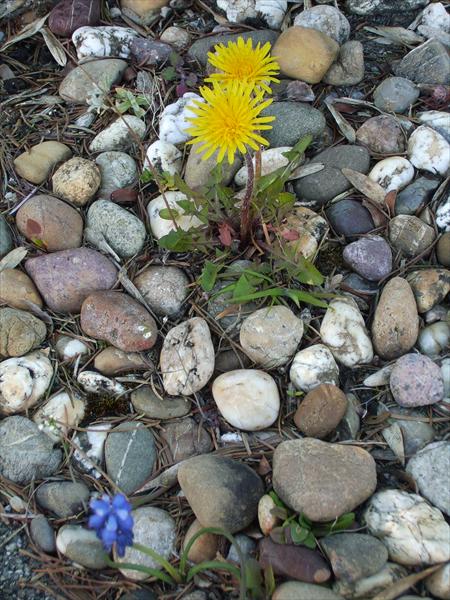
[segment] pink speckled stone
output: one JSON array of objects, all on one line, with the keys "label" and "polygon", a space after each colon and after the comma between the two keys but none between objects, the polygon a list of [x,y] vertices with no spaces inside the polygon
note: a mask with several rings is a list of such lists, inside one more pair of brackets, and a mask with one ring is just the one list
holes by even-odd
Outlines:
[{"label": "pink speckled stone", "polygon": [[407,407],[411,407],[424,406],[434,404],[442,400],[444,396],[444,384],[441,369],[429,358],[420,354],[409,353],[398,359],[392,371],[390,379],[390,387],[394,398],[400,406]]}]

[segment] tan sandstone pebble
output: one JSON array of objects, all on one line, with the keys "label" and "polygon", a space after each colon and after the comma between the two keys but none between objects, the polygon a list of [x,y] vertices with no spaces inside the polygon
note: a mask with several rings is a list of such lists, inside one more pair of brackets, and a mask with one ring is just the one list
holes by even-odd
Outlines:
[{"label": "tan sandstone pebble", "polygon": [[400,251],[409,257],[414,257],[426,251],[433,242],[435,238],[435,233],[433,228],[417,217],[410,215],[406,215],[402,214],[395,217],[389,222],[389,240],[396,250]]},{"label": "tan sandstone pebble", "polygon": [[419,313],[423,313],[431,310],[434,306],[442,301],[450,291],[450,270],[444,269],[437,268],[433,269],[424,269],[412,272],[406,277],[411,287],[416,300]]},{"label": "tan sandstone pebble", "polygon": [[0,272],[0,301],[1,301],[14,308],[25,310],[29,308],[28,301],[42,308],[42,300],[33,282],[30,277],[18,269],[5,269]]},{"label": "tan sandstone pebble", "polygon": [[125,352],[138,352],[152,348],[157,338],[157,326],[153,318],[142,305],[125,293],[109,291],[94,292],[86,298],[81,308],[80,322],[82,330],[89,336],[106,341]]},{"label": "tan sandstone pebble", "polygon": [[307,437],[324,438],[335,429],[345,414],[347,407],[347,399],[344,393],[336,386],[329,384],[321,384],[307,394],[299,406],[294,416],[294,421],[296,425]]},{"label": "tan sandstone pebble", "polygon": [[331,38],[325,34],[316,30],[302,27],[290,27],[281,34],[273,47],[272,54],[277,57],[282,75],[310,83],[319,83],[322,79],[338,55],[340,46]]},{"label": "tan sandstone pebble", "polygon": [[29,199],[17,212],[16,223],[20,233],[38,246],[50,252],[78,247],[82,244],[83,219],[75,209],[67,203],[48,195],[40,194]]},{"label": "tan sandstone pebble", "polygon": [[430,593],[437,598],[441,600],[450,600],[450,563],[448,563],[434,573],[429,577],[425,579],[425,586]]},{"label": "tan sandstone pebble", "polygon": [[79,206],[83,206],[94,196],[100,185],[101,181],[101,177],[100,170],[94,162],[80,157],[74,157],[63,164],[55,173],[52,178],[52,184],[54,193],[63,199],[74,203]]},{"label": "tan sandstone pebble", "polygon": [[30,313],[21,310],[10,308],[2,308],[0,311],[0,355],[4,357],[15,357],[22,356],[37,347],[44,341],[47,333],[45,323]]},{"label": "tan sandstone pebble", "polygon": [[71,157],[72,153],[69,147],[59,142],[53,141],[46,141],[32,147],[29,151],[23,153],[14,160],[14,164],[17,174],[33,184],[40,184],[44,182],[52,170],[58,163]]},{"label": "tan sandstone pebble", "polygon": [[382,358],[390,360],[404,354],[413,347],[417,339],[419,331],[419,321],[416,303],[411,287],[406,279],[396,276],[385,285],[376,309],[372,326],[372,339],[376,351]]},{"label": "tan sandstone pebble", "polygon": [[98,354],[97,354],[94,360],[94,367],[101,373],[105,375],[114,375],[131,371],[142,371],[153,370],[153,365],[138,353],[126,352],[114,347],[107,347]]},{"label": "tan sandstone pebble", "polygon": [[212,450],[212,442],[210,437],[206,430],[193,419],[188,417],[171,421],[164,425],[161,432],[162,438],[167,442],[169,456],[173,462],[179,462],[193,456],[200,454],[206,454]]},{"label": "tan sandstone pebble", "polygon": [[[199,563],[205,561],[212,560],[215,558],[221,542],[222,537],[211,533],[205,533],[194,541],[188,553],[188,559],[194,563]],[[186,532],[183,544],[183,549],[185,549],[187,545],[192,538],[203,526],[196,518]]]},{"label": "tan sandstone pebble", "polygon": [[436,248],[436,252],[439,263],[444,266],[450,267],[450,231],[443,234],[440,238],[437,244]]}]

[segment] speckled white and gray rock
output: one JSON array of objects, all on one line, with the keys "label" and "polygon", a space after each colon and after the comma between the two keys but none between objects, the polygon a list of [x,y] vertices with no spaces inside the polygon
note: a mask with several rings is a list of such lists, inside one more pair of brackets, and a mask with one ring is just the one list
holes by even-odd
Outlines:
[{"label": "speckled white and gray rock", "polygon": [[21,416],[13,416],[3,419],[0,423],[0,475],[20,485],[28,485],[32,480],[48,477],[54,474],[59,467],[62,459],[62,450],[54,448],[54,443],[45,433],[40,431],[38,427],[33,421]]},{"label": "speckled white and gray rock", "polygon": [[144,246],[146,235],[146,229],[144,223],[129,211],[108,200],[101,199],[96,201],[91,205],[87,214],[85,233],[86,240],[94,245],[101,250],[107,250],[108,246],[121,258],[128,258],[140,252]]},{"label": "speckled white and gray rock", "polygon": [[332,38],[340,44],[346,42],[350,36],[350,23],[340,10],[332,6],[322,6],[315,6],[309,9],[304,10],[295,17],[293,25],[318,30]]},{"label": "speckled white and gray rock", "polygon": [[426,588],[433,596],[442,600],[450,600],[450,564],[448,563],[441,568],[430,576],[426,578],[424,582]]},{"label": "speckled white and gray rock", "polygon": [[141,293],[150,307],[157,315],[173,317],[181,312],[184,304],[189,292],[188,288],[189,280],[184,271],[174,266],[156,265],[147,268],[135,278],[133,283]]},{"label": "speckled white and gray rock", "polygon": [[442,352],[448,349],[450,341],[450,325],[444,321],[439,321],[429,325],[420,331],[418,339],[418,346],[421,352],[431,357],[436,357]]},{"label": "speckled white and gray rock", "polygon": [[409,79],[416,83],[429,84],[439,84],[448,85],[450,82],[450,59],[447,48],[440,42],[435,39],[431,39],[411,50],[394,68],[395,74]]},{"label": "speckled white and gray rock", "polygon": [[107,565],[107,557],[103,548],[102,542],[97,538],[96,533],[92,530],[86,529],[79,525],[66,524],[59,529],[56,540],[56,544],[58,551],[70,560],[77,564],[90,569],[104,569]]},{"label": "speckled white and gray rock", "polygon": [[118,82],[127,66],[126,61],[118,59],[108,59],[104,60],[94,60],[83,65],[76,67],[66,75],[59,87],[59,95],[68,102],[78,104],[88,104],[94,101],[100,101],[110,90],[112,85]]},{"label": "speckled white and gray rock", "polygon": [[[187,197],[180,191],[167,191],[163,196],[161,195],[150,201],[147,207],[152,233],[157,240],[164,236],[168,235],[171,231],[175,231],[177,227],[182,230],[185,231],[202,226],[204,224],[194,215],[185,215],[184,209],[179,206],[178,201],[187,201]],[[167,211],[168,207],[173,213],[173,220],[161,217],[160,212],[162,210]]]},{"label": "speckled white and gray rock", "polygon": [[268,26],[274,29],[278,29],[281,24],[287,9],[287,0],[216,0],[218,8],[224,10],[228,21],[232,23],[243,23],[250,19],[262,18]]},{"label": "speckled white and gray rock", "polygon": [[[342,580],[336,581],[333,585],[333,589],[335,593],[339,594],[339,598],[343,598],[347,600],[365,600],[371,598],[385,590],[389,589],[391,586],[408,575],[406,569],[397,564],[388,562],[380,571],[373,575],[366,577],[354,582]],[[408,596],[402,596],[402,600],[413,600]],[[423,598],[422,600],[431,600]]]},{"label": "speckled white and gray rock", "polygon": [[151,475],[156,458],[156,450],[154,437],[150,430],[141,423],[129,421],[121,423],[109,432],[104,446],[106,469],[108,474],[117,486],[127,495],[140,488]]},{"label": "speckled white and gray rock", "polygon": [[172,175],[181,173],[182,164],[182,153],[174,144],[160,140],[155,140],[147,149],[146,156],[143,167],[145,169],[149,169],[149,162],[159,174],[166,172]]},{"label": "speckled white and gray rock", "polygon": [[382,160],[375,164],[375,165],[369,173],[369,178],[377,183],[387,192],[404,188],[407,184],[411,182],[414,176],[414,168],[408,160],[402,157],[394,156]]},{"label": "speckled white and gray rock", "polygon": [[436,211],[436,224],[439,230],[446,232],[450,232],[450,193],[439,205]]},{"label": "speckled white and gray rock", "polygon": [[38,515],[31,520],[30,525],[30,534],[33,541],[41,550],[48,554],[54,554],[56,550],[56,546],[55,533],[48,521],[43,515]]},{"label": "speckled white and gray rock", "polygon": [[[177,530],[175,522],[169,513],[159,508],[146,506],[138,508],[132,512],[134,523],[133,531],[134,535],[134,544],[140,544],[151,549],[165,559],[170,559],[176,548]],[[115,557],[117,562],[137,564],[154,569],[161,569],[161,565],[151,557],[131,547],[127,547],[125,553],[124,557]],[[148,578],[148,574],[135,570],[120,568],[121,573],[130,580],[141,581]]]},{"label": "speckled white and gray rock", "polygon": [[336,360],[348,367],[354,366],[358,364],[371,362],[373,355],[373,350],[371,340],[366,331],[364,320],[355,301],[349,297],[332,299],[323,319],[320,329],[320,333],[323,343],[329,347]]},{"label": "speckled white and gray rock", "polygon": [[81,431],[75,436],[73,441],[74,447],[74,451],[72,459],[78,469],[96,478],[100,478],[102,474],[96,469],[103,464],[104,456],[104,446],[108,433],[112,426],[112,423],[99,423],[92,425],[88,425],[85,431]]},{"label": "speckled white and gray rock", "polygon": [[450,142],[450,125],[447,112],[443,111],[433,110],[418,113],[417,117],[420,123],[432,128],[445,138],[447,142]]},{"label": "speckled white and gray rock", "polygon": [[295,356],[290,371],[290,379],[296,388],[308,392],[323,383],[338,385],[339,379],[339,368],[331,352],[328,347],[322,344],[315,344],[298,352]]},{"label": "speckled white and gray rock", "polygon": [[131,186],[135,184],[138,178],[138,173],[135,160],[130,156],[124,152],[112,151],[103,152],[96,157],[95,161],[101,173],[101,179],[100,188],[97,193],[97,197],[106,199],[110,199],[111,193],[118,189]]},{"label": "speckled white and gray rock", "polygon": [[80,373],[77,378],[79,385],[88,393],[98,395],[120,395],[126,393],[126,388],[120,383],[112,378],[109,378],[94,371],[89,371],[87,370]]},{"label": "speckled white and gray rock", "polygon": [[390,378],[390,386],[393,397],[400,406],[407,407],[427,406],[441,401],[444,397],[444,384],[442,374],[440,368],[429,357],[416,353],[405,354],[399,358],[393,368]]},{"label": "speckled white and gray rock", "polygon": [[323,78],[323,82],[336,86],[344,86],[355,85],[363,80],[365,71],[364,56],[364,48],[362,43],[357,40],[351,40],[346,42],[341,46],[337,60],[331,66]]},{"label": "speckled white and gray rock", "polygon": [[273,378],[268,374],[262,371],[254,369],[240,369],[224,373],[214,380],[212,388],[212,393],[220,413],[233,427],[249,431],[257,431],[271,426],[277,419],[280,406],[280,400],[277,386]]},{"label": "speckled white and gray rock", "polygon": [[[55,195],[78,206],[84,206],[87,202],[93,198],[99,187],[101,179],[100,172],[96,164],[92,161],[79,157],[73,157],[59,167],[52,177],[52,188]],[[61,250],[66,248],[61,247],[56,249]]]},{"label": "speckled white and gray rock", "polygon": [[450,560],[450,528],[439,509],[430,506],[421,496],[403,491],[391,489],[378,492],[371,498],[364,516],[369,532],[382,540],[388,550],[390,559],[400,564],[413,566],[434,564]]},{"label": "speckled white and gray rock", "polygon": [[406,470],[414,479],[417,484],[420,494],[436,507],[446,514],[450,516],[450,497],[449,493],[450,485],[450,443],[445,441],[438,441],[430,444],[426,446],[410,459],[407,465]]},{"label": "speckled white and gray rock", "polygon": [[191,35],[187,30],[177,26],[170,26],[162,32],[160,36],[160,40],[165,43],[171,44],[173,46],[178,50],[182,50],[189,46],[191,41]]},{"label": "speckled white and gray rock", "polygon": [[178,144],[186,142],[191,137],[185,130],[193,125],[186,119],[195,117],[195,114],[189,109],[196,106],[196,102],[203,102],[203,100],[198,94],[191,92],[187,92],[174,103],[167,105],[159,117],[159,134],[160,140],[173,144]]},{"label": "speckled white and gray rock", "polygon": [[436,174],[445,175],[450,166],[450,145],[443,136],[432,128],[422,125],[415,130],[410,137],[408,143],[408,157],[410,161],[416,168]]},{"label": "speckled white and gray rock", "polygon": [[111,151],[122,151],[127,149],[144,138],[146,130],[146,126],[143,120],[133,115],[122,115],[105,128],[104,130],[97,134],[90,144],[89,149],[92,153]]},{"label": "speckled white and gray rock", "polygon": [[72,41],[76,49],[78,60],[82,61],[89,58],[118,58],[125,59],[129,58],[131,52],[130,48],[133,40],[137,35],[136,31],[132,28],[115,26],[99,26],[95,27],[85,26],[77,29],[72,35]]},{"label": "speckled white and gray rock", "polygon": [[51,512],[60,518],[66,518],[74,516],[87,509],[90,494],[89,489],[82,481],[49,481],[38,487],[35,496],[37,502],[39,506]]},{"label": "speckled white and gray rock", "polygon": [[388,112],[403,113],[407,111],[411,105],[415,103],[419,96],[419,88],[411,81],[402,77],[387,77],[378,85],[374,92],[373,97],[375,106],[381,110]]},{"label": "speckled white and gray rock", "polygon": [[435,234],[434,229],[419,218],[415,216],[402,214],[395,217],[389,222],[389,239],[392,245],[397,251],[401,251],[407,256],[413,257],[419,255],[427,249],[433,242],[435,238]]},{"label": "speckled white and gray rock", "polygon": [[304,329],[303,322],[288,308],[284,306],[275,306],[268,308],[263,308],[254,312],[243,321],[240,331],[240,342],[243,350],[253,362],[265,368],[274,368],[285,364],[289,361],[299,345],[302,338]]},{"label": "speckled white and gray rock", "polygon": [[56,442],[57,442],[68,436],[69,432],[83,420],[86,408],[84,399],[74,392],[69,392],[64,391],[56,394],[49,398],[37,411],[33,417],[33,421],[38,424],[39,428],[43,431]]},{"label": "speckled white and gray rock", "polygon": [[53,368],[51,363],[46,354],[40,351],[35,351],[25,356],[10,358],[0,363],[0,414],[8,415],[24,411],[34,406],[47,390],[51,382],[53,374]]},{"label": "speckled white and gray rock", "polygon": [[161,351],[160,362],[164,388],[169,395],[190,395],[202,389],[208,382],[214,371],[215,353],[211,338],[210,331],[206,321],[198,317],[194,317],[172,328],[167,334]]}]

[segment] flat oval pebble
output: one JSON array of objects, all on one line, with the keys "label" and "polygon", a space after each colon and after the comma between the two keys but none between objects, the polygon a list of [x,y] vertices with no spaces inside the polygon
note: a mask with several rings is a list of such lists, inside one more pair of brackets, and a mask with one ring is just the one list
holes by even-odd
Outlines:
[{"label": "flat oval pebble", "polygon": [[370,236],[364,237],[346,246],[343,252],[343,258],[348,265],[360,275],[371,281],[378,281],[385,278],[392,271],[392,252],[388,244],[381,236]]},{"label": "flat oval pebble", "polygon": [[32,197],[17,211],[16,222],[18,230],[29,240],[33,242],[39,247],[50,252],[78,247],[82,244],[83,220],[79,212],[65,202],[48,195],[40,194]]},{"label": "flat oval pebble", "polygon": [[146,130],[146,126],[143,120],[133,115],[123,115],[114,121],[106,128],[96,135],[89,146],[89,150],[93,153],[111,151],[124,151],[138,143],[144,138]]},{"label": "flat oval pebble", "polygon": [[96,27],[84,26],[75,30],[72,35],[72,41],[75,47],[79,61],[89,58],[117,58],[128,59],[131,53],[131,43],[137,34],[132,28],[115,26],[100,26]]},{"label": "flat oval pebble", "polygon": [[153,318],[141,304],[123,292],[104,291],[91,294],[84,300],[81,310],[80,321],[81,327],[85,334],[94,338],[106,341],[125,352],[138,352],[152,348],[156,342],[157,336],[157,326]]},{"label": "flat oval pebble", "polygon": [[240,343],[243,350],[254,363],[268,369],[280,366],[287,363],[295,352],[301,341],[304,327],[302,321],[289,308],[282,306],[272,306],[274,307],[260,309],[254,312],[243,321],[240,331]]},{"label": "flat oval pebble", "polygon": [[450,560],[450,546],[449,542],[450,528],[446,522],[440,510],[429,505],[422,497],[399,490],[387,489],[376,493],[370,500],[364,516],[369,532],[382,540],[388,551],[390,559],[400,564],[413,566],[428,565],[444,562]]},{"label": "flat oval pebble", "polygon": [[343,235],[347,237],[351,237],[369,232],[375,228],[374,222],[370,213],[360,202],[350,199],[344,199],[331,205],[326,211],[327,218],[337,234]]},{"label": "flat oval pebble", "polygon": [[414,215],[424,207],[431,198],[434,192],[439,185],[440,181],[436,178],[418,177],[416,180],[404,188],[397,196],[395,202],[395,215],[403,214]]},{"label": "flat oval pebble", "polygon": [[78,206],[82,206],[92,199],[99,187],[101,179],[100,172],[96,164],[92,161],[79,157],[75,157],[62,164],[52,177],[52,186],[54,194]]},{"label": "flat oval pebble", "polygon": [[214,380],[212,388],[213,397],[222,416],[233,426],[243,430],[256,431],[270,427],[277,419],[280,406],[280,400],[277,386],[273,378],[261,370],[241,369],[224,373]]},{"label": "flat oval pebble", "polygon": [[44,182],[52,170],[58,163],[68,159],[72,156],[72,152],[68,146],[59,142],[53,141],[45,141],[41,143],[31,147],[30,150],[19,155],[14,161],[14,166],[16,171],[19,176],[34,184],[38,185]]},{"label": "flat oval pebble", "polygon": [[108,376],[112,376],[132,371],[150,371],[154,368],[151,362],[145,359],[145,357],[138,353],[132,352],[125,352],[114,347],[107,347],[98,354],[97,354],[94,360],[94,367],[101,373]]},{"label": "flat oval pebble", "polygon": [[384,159],[375,164],[375,165],[369,173],[369,178],[377,183],[387,192],[404,188],[407,184],[411,182],[414,176],[414,168],[410,162],[405,158],[396,156]]},{"label": "flat oval pebble", "polygon": [[412,257],[417,256],[426,250],[433,242],[435,238],[435,234],[434,229],[416,216],[408,215],[398,215],[389,221],[389,240],[396,250],[402,251],[407,256]]},{"label": "flat oval pebble", "polygon": [[214,360],[215,354],[208,325],[204,318],[194,317],[170,329],[164,340],[160,358],[160,364],[164,388],[169,395],[188,395],[197,392],[207,384],[214,371]]},{"label": "flat oval pebble", "polygon": [[6,304],[14,308],[25,310],[30,308],[30,303],[34,304],[42,309],[42,300],[34,284],[28,275],[18,269],[13,269],[5,268],[0,273],[0,300]]},{"label": "flat oval pebble", "polygon": [[97,193],[98,198],[110,199],[111,193],[118,189],[129,187],[135,184],[138,178],[138,173],[136,163],[134,159],[126,153],[117,151],[108,151],[100,153],[96,158],[95,162],[100,171],[101,179],[100,188]]},{"label": "flat oval pebble", "polygon": [[416,168],[436,174],[445,175],[450,166],[450,145],[443,136],[432,128],[422,125],[415,130],[410,137],[408,143],[408,157],[410,161]]},{"label": "flat oval pebble", "polygon": [[273,541],[270,537],[266,537],[261,542],[259,546],[259,563],[262,568],[272,568],[275,575],[280,575],[286,578],[290,578],[312,583],[325,583],[331,576],[331,572],[327,564],[320,554],[320,553],[301,545],[285,544],[279,544]]},{"label": "flat oval pebble", "polygon": [[37,489],[35,497],[37,502],[40,507],[54,514],[60,518],[66,518],[75,516],[87,509],[90,495],[89,489],[82,481],[51,481],[43,484]]},{"label": "flat oval pebble", "polygon": [[[178,203],[180,201],[186,201],[187,197],[182,192],[176,191],[167,191],[164,196],[159,196],[150,201],[147,207],[151,230],[154,237],[158,240],[162,237],[167,235],[171,232],[176,230],[176,226],[183,231],[188,231],[193,228],[201,227],[204,224],[194,215],[184,215],[185,212]],[[173,213],[173,220],[164,218],[159,215],[161,210],[167,211],[169,208]]]},{"label": "flat oval pebble", "polygon": [[82,304],[86,297],[94,291],[108,289],[112,287],[116,281],[118,271],[111,261],[101,254],[91,249],[83,247],[30,258],[25,263],[25,267],[41,294],[46,304],[52,311],[66,313],[79,312]]},{"label": "flat oval pebble", "polygon": [[[87,104],[97,98],[101,99],[104,94],[112,87],[112,85],[119,82],[127,66],[126,61],[118,59],[107,59],[103,60],[95,60],[76,67],[66,75],[59,87],[59,95],[67,102],[78,104]],[[101,88],[97,83],[101,78]]]},{"label": "flat oval pebble", "polygon": [[86,217],[86,227],[85,232],[86,240],[96,246],[101,250],[105,250],[107,244],[120,258],[128,258],[140,252],[144,245],[147,233],[144,223],[137,217],[129,211],[108,200],[100,199],[91,204]]},{"label": "flat oval pebble", "polygon": [[78,426],[84,417],[86,409],[86,405],[85,401],[78,393],[63,391],[52,396],[41,405],[33,416],[33,421],[51,438],[56,442],[60,441],[69,434],[71,430]]},{"label": "flat oval pebble", "polygon": [[90,569],[104,569],[107,565],[107,556],[104,551],[102,543],[94,531],[75,524],[65,524],[59,530],[56,539],[56,545],[58,550],[62,555],[78,564]]},{"label": "flat oval pebble", "polygon": [[184,271],[174,266],[156,265],[147,268],[134,279],[133,283],[141,293],[152,310],[159,316],[168,316],[172,317],[177,315],[181,312],[189,292],[188,286],[189,280]]},{"label": "flat oval pebble", "polygon": [[382,115],[370,118],[361,125],[356,133],[356,138],[359,143],[367,147],[372,153],[379,154],[393,154],[405,152],[406,147],[406,137],[398,121],[393,117],[386,115]]},{"label": "flat oval pebble", "polygon": [[295,356],[290,371],[290,379],[296,388],[308,392],[313,389],[322,384],[332,384],[337,385],[339,381],[339,368],[331,352],[328,347],[322,344],[315,344],[298,352]]},{"label": "flat oval pebble", "polygon": [[65,37],[69,37],[78,28],[84,26],[91,26],[95,25],[99,22],[101,14],[101,2],[98,0],[62,0],[51,10],[48,21],[48,26],[52,33]]},{"label": "flat oval pebble", "polygon": [[373,357],[373,351],[372,344],[367,332],[363,318],[355,301],[350,297],[335,298],[331,301],[323,319],[320,329],[320,335],[322,340],[330,349],[336,360],[348,367],[351,367],[361,363],[367,363],[371,361]]},{"label": "flat oval pebble", "polygon": [[337,387],[331,384],[321,384],[309,392],[303,399],[299,405],[294,415],[294,421],[299,430],[308,437],[324,438],[336,428],[346,412],[348,403],[345,394]]},{"label": "flat oval pebble", "polygon": [[150,386],[142,386],[132,391],[131,396],[131,401],[136,412],[147,416],[154,419],[162,419],[162,420],[182,417],[187,415],[191,410],[191,404],[188,398],[182,397],[159,397]]},{"label": "flat oval pebble", "polygon": [[426,406],[434,404],[441,401],[444,397],[444,386],[443,377],[440,368],[428,357],[418,354],[411,354],[404,355],[398,359],[391,373],[390,380],[390,387],[393,397],[400,406],[409,407]]},{"label": "flat oval pebble", "polygon": [[333,520],[345,513],[353,510],[371,496],[375,490],[377,482],[375,461],[367,451],[355,446],[333,444],[310,438],[285,441],[279,444],[275,450],[273,462],[273,488],[283,502],[296,512],[300,512],[313,521],[322,522]]},{"label": "flat oval pebble", "polygon": [[381,110],[388,112],[401,113],[406,112],[411,105],[414,104],[419,96],[419,89],[411,80],[401,77],[387,77],[376,87],[373,96],[375,106]]}]

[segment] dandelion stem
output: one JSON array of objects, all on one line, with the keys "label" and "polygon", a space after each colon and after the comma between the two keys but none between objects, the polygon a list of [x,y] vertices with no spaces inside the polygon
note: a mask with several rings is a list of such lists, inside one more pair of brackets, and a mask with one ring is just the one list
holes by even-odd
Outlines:
[{"label": "dandelion stem", "polygon": [[246,247],[248,243],[250,235],[250,213],[251,201],[253,193],[255,177],[255,173],[252,158],[247,150],[245,154],[245,158],[247,170],[247,185],[244,198],[242,202],[241,209],[240,243],[241,249]]}]

